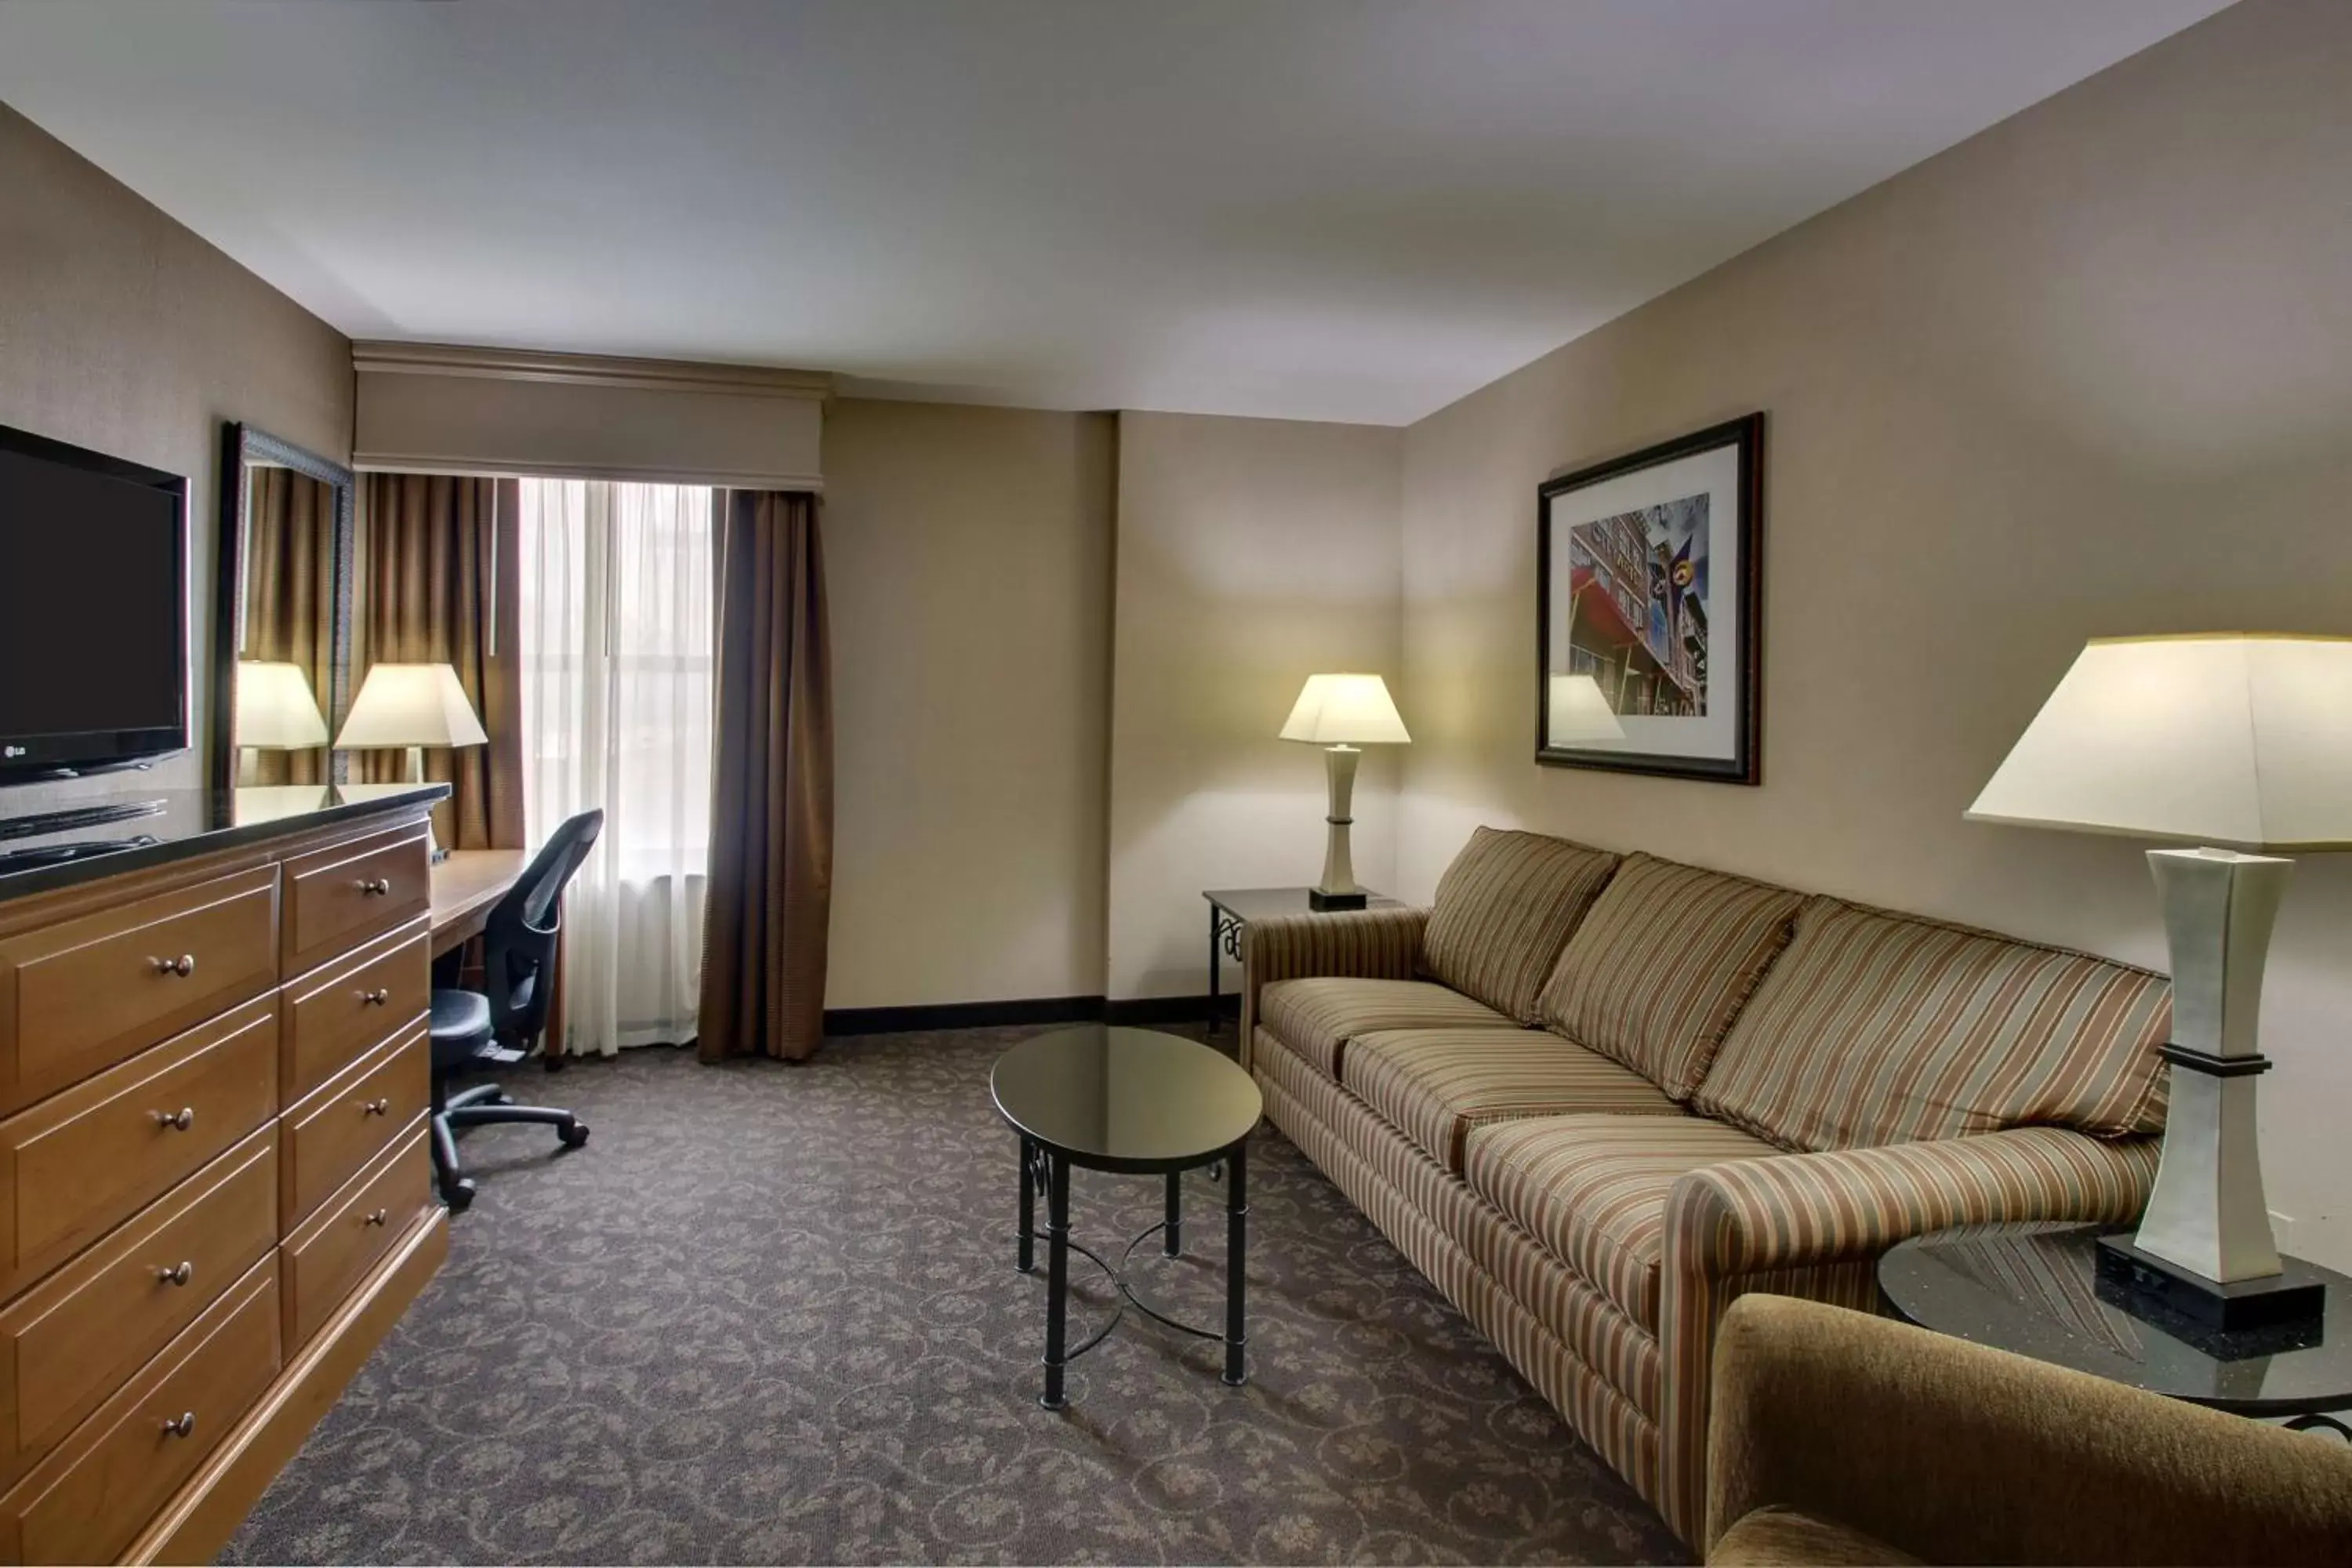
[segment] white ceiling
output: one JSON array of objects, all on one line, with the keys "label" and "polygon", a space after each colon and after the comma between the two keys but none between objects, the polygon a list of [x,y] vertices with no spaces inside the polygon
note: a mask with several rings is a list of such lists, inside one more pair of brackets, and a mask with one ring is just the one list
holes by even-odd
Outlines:
[{"label": "white ceiling", "polygon": [[1411,421],[1804,218],[2216,10],[2220,0],[0,0],[0,97],[350,335],[784,364],[841,373],[865,390],[1059,406],[1158,408],[1398,424]]}]

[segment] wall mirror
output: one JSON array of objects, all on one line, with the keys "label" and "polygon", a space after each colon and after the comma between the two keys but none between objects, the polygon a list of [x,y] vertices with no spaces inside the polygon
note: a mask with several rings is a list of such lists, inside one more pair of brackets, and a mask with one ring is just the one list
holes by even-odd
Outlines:
[{"label": "wall mirror", "polygon": [[211,705],[211,783],[215,789],[310,791],[341,779],[342,761],[329,744],[347,714],[351,697],[353,606],[355,487],[352,470],[245,424],[225,428]]}]

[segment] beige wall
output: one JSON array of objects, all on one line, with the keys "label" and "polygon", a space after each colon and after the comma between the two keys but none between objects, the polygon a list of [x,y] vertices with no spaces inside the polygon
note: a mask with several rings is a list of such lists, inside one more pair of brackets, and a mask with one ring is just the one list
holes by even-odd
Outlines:
[{"label": "beige wall", "polygon": [[[1205,888],[1311,884],[1320,875],[1326,775],[1318,750],[1274,738],[1307,674],[1328,669],[1399,675],[1397,506],[1401,434],[1392,428],[1126,412],[1119,420],[1118,581],[1111,727],[1108,995],[1118,999],[1204,993],[1207,978]],[[1396,756],[1385,747],[1366,756],[1356,790],[1355,865],[1360,881],[1385,890],[1394,876]]]},{"label": "beige wall", "polygon": [[[2252,0],[1912,170],[1415,426],[1404,442],[1405,699],[1418,743],[1407,753],[1401,883],[1421,897],[1475,822],[1521,823],[2163,963],[2156,900],[2138,849],[2126,842],[1966,824],[1960,815],[2088,636],[2222,627],[2352,634],[2352,6]],[[1768,411],[1764,784],[1754,789],[1536,767],[1532,752],[1535,486],[1549,474],[1759,408]],[[2294,1217],[2282,1240],[2337,1267],[2352,1266],[2352,863],[2315,856],[2301,862],[2278,931],[2263,1026],[2280,1068],[2264,1081],[2263,1133],[2273,1208]]]},{"label": "beige wall", "polygon": [[1103,993],[1104,849],[1114,449],[1113,416],[845,399],[827,406],[823,453],[827,487],[824,515],[836,713],[836,837],[828,1005],[857,1008]]},{"label": "beige wall", "polygon": [[[191,644],[197,675],[194,734],[201,749],[208,709],[203,672],[209,654],[221,423],[247,421],[324,455],[343,459],[350,450],[352,380],[348,341],[5,106],[0,104],[0,422],[189,477],[194,601]],[[121,789],[194,786],[205,777],[194,752],[127,784],[118,778],[10,792],[10,810]]]}]

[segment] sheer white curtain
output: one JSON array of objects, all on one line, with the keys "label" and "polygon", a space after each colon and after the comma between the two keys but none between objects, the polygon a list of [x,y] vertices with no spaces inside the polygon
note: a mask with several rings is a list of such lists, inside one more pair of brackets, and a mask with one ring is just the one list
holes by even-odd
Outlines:
[{"label": "sheer white curtain", "polygon": [[571,815],[596,806],[606,813],[601,839],[573,881],[566,903],[565,1050],[609,1055],[623,1047],[693,1038],[698,990],[709,818],[713,664],[712,492],[709,488],[528,478],[520,481],[520,619],[527,833],[534,845]]}]

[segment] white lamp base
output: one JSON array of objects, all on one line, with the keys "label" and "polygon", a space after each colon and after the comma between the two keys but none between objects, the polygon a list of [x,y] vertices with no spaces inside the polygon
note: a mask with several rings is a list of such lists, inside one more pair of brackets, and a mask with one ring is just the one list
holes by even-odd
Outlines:
[{"label": "white lamp base", "polygon": [[2231,1328],[2296,1314],[2299,1287],[2284,1279],[2269,1219],[2259,1158],[2255,1078],[2272,1064],[2256,1050],[2261,987],[2269,941],[2292,860],[2208,848],[2151,851],[2147,857],[2163,900],[2173,980],[2173,1035],[2164,1050],[2171,1072],[2167,1126],[2158,1173],[2137,1234],[2101,1268],[2164,1300],[2167,1307]]},{"label": "white lamp base", "polygon": [[1310,906],[1319,910],[1364,908],[1369,897],[1356,881],[1353,874],[1350,841],[1352,787],[1361,751],[1341,743],[1326,749],[1328,795],[1326,863],[1320,882],[1310,892]]}]

